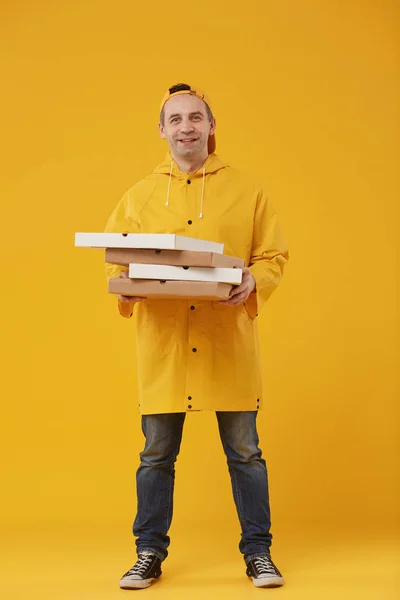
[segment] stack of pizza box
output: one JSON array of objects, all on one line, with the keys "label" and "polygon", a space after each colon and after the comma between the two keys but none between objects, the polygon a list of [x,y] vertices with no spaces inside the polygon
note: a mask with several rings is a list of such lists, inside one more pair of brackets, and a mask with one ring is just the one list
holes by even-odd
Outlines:
[{"label": "stack of pizza box", "polygon": [[223,300],[228,298],[233,285],[241,284],[244,259],[223,254],[224,244],[171,234],[91,233],[76,233],[75,246],[105,249],[105,262],[128,267],[129,278],[110,278],[108,291],[114,294],[152,298],[177,299]]}]

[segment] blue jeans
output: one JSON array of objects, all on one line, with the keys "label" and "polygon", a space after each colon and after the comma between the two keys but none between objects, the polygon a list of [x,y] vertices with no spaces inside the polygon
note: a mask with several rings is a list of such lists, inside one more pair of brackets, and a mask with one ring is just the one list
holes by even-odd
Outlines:
[{"label": "blue jeans", "polygon": [[[142,415],[142,429],[146,439],[144,451],[140,453],[141,462],[137,472],[137,489],[138,509],[133,528],[133,533],[137,538],[136,543],[137,551],[150,551],[163,561],[168,554],[167,550],[170,540],[168,533],[172,519],[175,470],[174,465],[179,452],[186,413]],[[258,445],[259,440],[256,425],[257,411],[247,412],[216,412],[221,440],[227,459],[231,480],[234,499],[242,531],[239,547],[247,563],[253,557],[269,554],[272,539],[271,530],[268,481],[266,464]]]}]

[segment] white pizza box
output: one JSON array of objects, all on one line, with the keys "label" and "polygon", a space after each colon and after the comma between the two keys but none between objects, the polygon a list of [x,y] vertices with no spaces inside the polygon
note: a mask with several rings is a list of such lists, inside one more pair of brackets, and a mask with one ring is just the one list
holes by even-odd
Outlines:
[{"label": "white pizza box", "polygon": [[172,234],[126,233],[89,233],[79,232],[75,234],[75,246],[83,247],[102,248],[134,248],[157,249],[180,250],[192,250],[208,252],[223,253],[224,245],[220,243]]},{"label": "white pizza box", "polygon": [[232,288],[231,284],[216,282],[171,281],[147,280],[146,279],[136,280],[121,278],[110,278],[108,284],[108,292],[121,295],[145,297],[153,299],[175,299],[224,300],[229,299],[229,295]]},{"label": "white pizza box", "polygon": [[153,264],[129,264],[129,278],[136,279],[171,280],[193,281],[208,282],[212,281],[224,283],[228,283],[234,285],[239,285],[242,280],[242,270],[235,268],[217,268],[161,265]]},{"label": "white pizza box", "polygon": [[246,262],[241,258],[234,257],[229,255],[212,252],[203,252],[179,250],[141,249],[119,248],[107,248],[105,251],[105,261],[109,263],[127,266],[132,263],[149,264],[159,264],[181,266],[215,267],[234,268],[232,267],[244,268]]}]

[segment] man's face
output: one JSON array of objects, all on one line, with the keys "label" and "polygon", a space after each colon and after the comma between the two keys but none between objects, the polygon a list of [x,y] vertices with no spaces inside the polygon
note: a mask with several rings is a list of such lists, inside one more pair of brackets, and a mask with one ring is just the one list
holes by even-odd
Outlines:
[{"label": "man's face", "polygon": [[171,151],[175,151],[183,157],[204,153],[208,154],[207,148],[208,138],[215,131],[215,119],[209,122],[205,103],[197,97],[189,94],[180,94],[169,99],[164,106],[164,125],[159,124],[159,129],[161,137],[167,140]]}]

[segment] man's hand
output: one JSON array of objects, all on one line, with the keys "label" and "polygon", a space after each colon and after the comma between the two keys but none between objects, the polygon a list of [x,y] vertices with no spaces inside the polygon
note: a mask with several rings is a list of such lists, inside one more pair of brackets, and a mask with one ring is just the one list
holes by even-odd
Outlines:
[{"label": "man's hand", "polygon": [[[119,311],[122,316],[128,318],[132,316],[133,308],[135,303],[144,301],[147,298],[143,297],[128,296],[122,295],[118,295],[119,307]],[[121,278],[128,278],[128,271],[124,271],[118,276]]]},{"label": "man's hand", "polygon": [[256,281],[249,268],[245,267],[243,270],[242,282],[240,285],[233,287],[231,291],[229,300],[221,301],[218,303],[225,304],[231,306],[237,306],[243,303],[247,300],[249,296],[256,288]]}]

